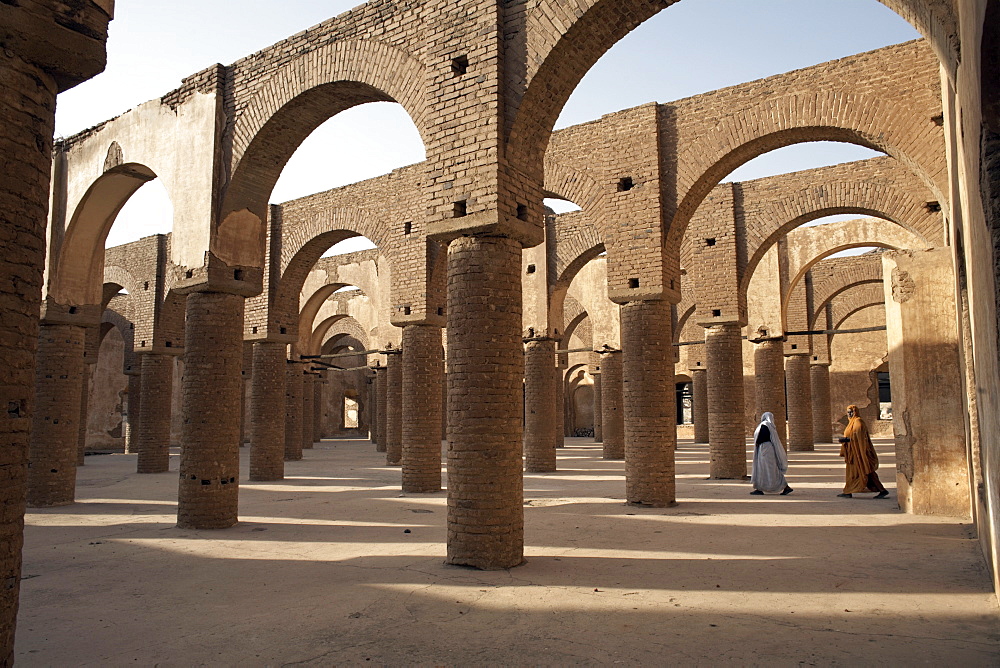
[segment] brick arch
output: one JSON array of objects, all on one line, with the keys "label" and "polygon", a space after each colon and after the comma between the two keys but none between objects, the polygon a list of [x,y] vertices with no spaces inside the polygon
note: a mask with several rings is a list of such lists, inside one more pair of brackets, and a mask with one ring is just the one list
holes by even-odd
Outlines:
[{"label": "brick arch", "polygon": [[48,296],[59,304],[80,306],[100,304],[104,272],[104,245],[115,219],[123,206],[140,187],[158,177],[151,169],[139,163],[125,163],[110,168],[92,183],[72,212],[56,257],[50,265],[54,270],[47,284]]},{"label": "brick arch", "polygon": [[691,300],[682,300],[682,302],[675,305],[677,316],[677,320],[672,332],[673,343],[677,343],[681,341],[681,334],[684,329],[690,320],[691,316],[695,313],[697,305]]},{"label": "brick arch", "polygon": [[569,320],[565,327],[562,338],[564,347],[568,345],[573,335],[577,333],[587,346],[593,347],[593,335],[591,327],[586,326],[589,315],[581,306],[581,310],[573,315]]},{"label": "brick arch", "polygon": [[384,250],[392,246],[388,224],[380,220],[371,212],[357,208],[335,208],[319,212],[302,223],[284,231],[280,266],[281,272],[270,316],[271,325],[285,327],[288,334],[296,335],[298,331],[300,293],[307,277],[325,251],[342,240],[357,236],[364,236],[377,245],[392,269],[392,256]]},{"label": "brick arch", "polygon": [[[570,96],[585,75],[608,50],[639,25],[673,4],[677,0],[578,0],[570,4],[559,0],[539,0],[527,10],[521,2],[512,4],[505,17],[505,30],[515,40],[508,48],[507,70],[516,78],[527,82],[523,92],[512,94],[507,101],[508,151],[522,167],[530,171],[533,164],[539,164],[552,128]],[[954,72],[959,61],[957,19],[952,4],[936,0],[879,0],[908,21],[929,40],[939,60]]]},{"label": "brick arch", "polygon": [[106,307],[103,312],[99,333],[98,347],[101,344],[111,329],[117,329],[124,342],[123,366],[121,371],[126,372],[133,368],[138,369],[138,362],[134,350],[134,333],[133,324],[127,315],[115,309]]},{"label": "brick arch", "polygon": [[[813,284],[812,291],[812,311],[809,315],[809,327],[813,326],[817,318],[827,304],[837,296],[854,287],[867,284],[873,284],[882,285],[883,276],[881,259],[867,260],[865,255],[855,260],[838,266],[824,279]],[[783,314],[787,321],[787,311]]]},{"label": "brick arch", "polygon": [[313,343],[314,330],[313,324],[322,306],[330,296],[343,287],[347,287],[346,283],[329,283],[319,288],[307,298],[300,311],[298,324],[299,340],[299,345],[304,348],[312,349],[316,347]]},{"label": "brick arch", "polygon": [[880,283],[866,283],[857,285],[845,290],[834,298],[831,305],[831,323],[833,329],[838,329],[849,317],[866,308],[877,305],[884,307],[885,301],[884,284]]},{"label": "brick arch", "polygon": [[113,294],[109,294],[110,286],[119,286],[120,289],[126,290],[130,297],[138,294],[140,288],[139,283],[131,272],[127,269],[119,265],[105,265],[103,273],[104,278],[104,282],[102,286],[102,300],[99,302],[105,309],[110,299],[114,297],[117,291]]},{"label": "brick arch", "polygon": [[322,344],[320,350],[326,350],[329,345],[340,337],[349,336],[358,341],[366,350],[370,349],[370,338],[360,323],[354,318],[350,316],[346,316],[335,319],[327,328],[325,333],[321,335]]},{"label": "brick arch", "polygon": [[222,202],[219,233],[224,245],[235,244],[225,252],[235,257],[253,256],[261,267],[263,259],[262,232],[269,196],[285,164],[300,144],[322,123],[341,112],[364,103],[379,101],[397,102],[403,106],[425,140],[429,135],[427,104],[428,75],[423,64],[405,50],[372,40],[335,41],[297,56],[273,74],[255,90],[234,121],[231,152],[231,178]]},{"label": "brick arch", "polygon": [[555,217],[555,230],[556,240],[554,253],[550,253],[550,264],[552,285],[550,289],[550,311],[553,323],[557,326],[565,320],[564,311],[569,288],[574,278],[585,265],[606,251],[602,238],[584,210],[560,215]]},{"label": "brick arch", "polygon": [[603,204],[604,200],[599,184],[589,175],[581,170],[575,169],[546,155],[544,166],[544,184],[545,196],[566,200],[575,204],[585,211],[591,214],[593,220],[599,221],[603,220]]}]

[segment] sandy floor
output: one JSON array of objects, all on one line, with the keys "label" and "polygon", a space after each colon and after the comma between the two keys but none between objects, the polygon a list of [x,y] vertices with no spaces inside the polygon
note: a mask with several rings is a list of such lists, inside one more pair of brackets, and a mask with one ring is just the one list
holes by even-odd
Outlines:
[{"label": "sandy floor", "polygon": [[[217,533],[175,528],[176,474],[137,476],[134,455],[93,456],[80,471],[77,505],[28,513],[17,652],[20,666],[424,664],[429,665],[531,664],[754,665],[997,665],[1000,661],[1000,617],[982,559],[968,525],[952,519],[904,516],[891,501],[838,498],[843,470],[834,445],[792,455],[789,481],[796,491],[788,497],[751,497],[748,482],[707,480],[706,448],[682,441],[678,453],[678,506],[664,511],[623,506],[623,463],[600,460],[600,448],[589,439],[568,439],[558,473],[525,475],[526,565],[510,571],[482,572],[444,565],[445,494],[401,496],[398,469],[388,468],[367,441],[323,441],[300,462],[288,463],[283,483],[242,483],[240,525]],[[891,444],[881,443],[884,479],[893,482]]]}]

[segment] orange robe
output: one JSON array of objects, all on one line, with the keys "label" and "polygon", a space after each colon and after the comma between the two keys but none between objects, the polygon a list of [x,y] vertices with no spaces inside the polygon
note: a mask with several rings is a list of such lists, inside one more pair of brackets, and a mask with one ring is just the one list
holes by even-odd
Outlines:
[{"label": "orange robe", "polygon": [[866,425],[860,417],[855,413],[855,417],[850,418],[843,435],[850,441],[841,445],[840,456],[845,458],[846,468],[844,493],[871,492],[881,491],[868,487],[869,475],[877,470],[879,465],[878,457],[870,438]]}]

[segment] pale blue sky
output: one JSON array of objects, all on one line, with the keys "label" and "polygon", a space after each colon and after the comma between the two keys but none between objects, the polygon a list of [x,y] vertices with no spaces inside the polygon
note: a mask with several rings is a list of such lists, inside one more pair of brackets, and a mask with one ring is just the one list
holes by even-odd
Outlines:
[{"label": "pale blue sky", "polygon": [[[611,112],[652,101],[665,102],[920,37],[908,23],[875,0],[683,0],[639,27],[604,56],[584,79],[562,113],[557,128],[589,120]],[[57,109],[57,135],[70,135],[177,87],[181,79],[216,62],[227,64],[355,6],[352,0],[242,0],[238,3],[215,0],[158,2],[118,0],[108,45],[109,65],[105,73],[60,96]],[[278,202],[362,180],[423,159],[423,148],[415,129],[399,105],[380,103],[355,108],[332,119],[311,135],[289,162],[270,199]],[[802,144],[762,156],[734,172],[731,178],[744,180],[872,156],[872,152],[849,144]],[[169,209],[163,189],[155,181],[141,189],[124,208],[108,240],[111,246],[154,233],[169,231]]]}]

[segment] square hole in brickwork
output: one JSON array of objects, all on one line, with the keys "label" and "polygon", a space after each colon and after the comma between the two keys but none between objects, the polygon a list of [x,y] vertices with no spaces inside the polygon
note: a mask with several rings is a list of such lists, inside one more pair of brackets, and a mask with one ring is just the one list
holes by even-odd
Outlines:
[{"label": "square hole in brickwork", "polygon": [[706,238],[705,241],[706,246],[712,247],[716,245],[716,238]]},{"label": "square hole in brickwork", "polygon": [[454,75],[458,76],[466,74],[468,72],[469,64],[468,56],[463,55],[457,57],[452,60],[452,71]]},{"label": "square hole in brickwork", "polygon": [[791,347],[791,349],[796,350],[797,348],[797,344],[792,344]]},{"label": "square hole in brickwork", "polygon": [[234,280],[243,280],[244,272],[240,269],[236,269],[233,273]]},{"label": "square hole in brickwork", "polygon": [[442,316],[444,315],[444,311],[443,307],[439,307],[437,310],[437,314],[440,316]]},{"label": "square hole in brickwork", "polygon": [[936,126],[940,127],[944,125],[944,114],[937,114],[939,115],[931,116],[931,120]]},{"label": "square hole in brickwork", "polygon": [[713,309],[712,312],[712,316],[715,317],[719,317],[723,314],[722,313],[721,309]]},{"label": "square hole in brickwork", "polygon": [[144,340],[142,340],[140,344],[140,347],[145,347],[146,345],[146,341]]},{"label": "square hole in brickwork", "polygon": [[280,327],[280,334],[287,334],[287,328],[285,327]]},{"label": "square hole in brickwork", "polygon": [[253,334],[257,334],[258,332],[258,327],[255,326],[251,328]]},{"label": "square hole in brickwork", "polygon": [[937,201],[930,201],[925,204],[926,210],[930,213],[935,213],[941,211],[941,204]]},{"label": "square hole in brickwork", "polygon": [[404,222],[404,227],[403,231],[404,235],[408,235],[411,234],[412,230],[412,222],[406,221],[408,222]]},{"label": "square hole in brickwork", "polygon": [[403,306],[402,309],[404,315],[411,315],[411,307],[409,306]]},{"label": "square hole in brickwork", "polygon": [[628,280],[628,287],[631,289],[635,289],[639,287],[640,286],[640,282],[638,278],[631,278],[629,279]]},{"label": "square hole in brickwork", "polygon": [[147,291],[149,290],[149,282],[147,281],[145,282],[144,283],[144,290]]},{"label": "square hole in brickwork", "polygon": [[528,274],[532,274],[536,272],[536,267],[534,264],[530,264],[527,266],[526,273]]},{"label": "square hole in brickwork", "polygon": [[523,204],[517,204],[516,211],[516,217],[520,220],[527,221],[528,217],[528,209],[527,205]]},{"label": "square hole in brickwork", "polygon": [[453,217],[458,218],[465,217],[467,214],[467,200],[461,200],[453,203]]},{"label": "square hole in brickwork", "polygon": [[813,361],[818,361],[818,356],[813,356]]},{"label": "square hole in brickwork", "polygon": [[165,343],[165,347],[170,348],[172,347],[172,342],[170,341],[166,341]]},{"label": "square hole in brickwork", "polygon": [[193,270],[187,270],[185,273],[186,278],[190,278],[189,279],[193,277]]},{"label": "square hole in brickwork", "polygon": [[634,181],[632,177],[623,177],[618,180],[617,191],[620,192],[624,192],[629,191],[635,187]]},{"label": "square hole in brickwork", "polygon": [[76,314],[77,312],[77,307],[73,306],[71,307],[69,307],[69,314]]}]

